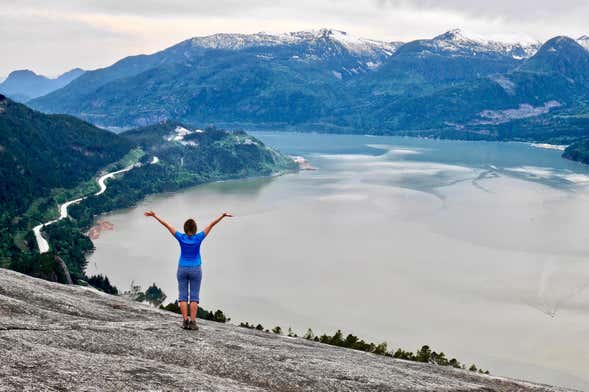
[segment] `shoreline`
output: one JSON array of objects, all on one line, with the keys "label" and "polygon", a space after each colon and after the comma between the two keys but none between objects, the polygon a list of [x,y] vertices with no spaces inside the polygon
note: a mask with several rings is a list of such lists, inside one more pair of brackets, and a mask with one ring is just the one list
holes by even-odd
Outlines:
[{"label": "shoreline", "polygon": [[85,234],[89,237],[91,241],[93,241],[99,238],[102,232],[106,231],[110,231],[114,230],[114,224],[108,221],[104,220],[98,220],[95,225],[90,228]]}]

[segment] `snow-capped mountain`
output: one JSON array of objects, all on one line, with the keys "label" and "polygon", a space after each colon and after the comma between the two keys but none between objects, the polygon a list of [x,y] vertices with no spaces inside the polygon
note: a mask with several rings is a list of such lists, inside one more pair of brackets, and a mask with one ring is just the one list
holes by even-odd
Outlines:
[{"label": "snow-capped mountain", "polygon": [[[190,44],[194,47],[212,49],[238,50],[252,48],[304,45],[312,45],[321,42],[329,42],[338,44],[351,54],[364,57],[388,57],[395,53],[405,43],[394,41],[390,42],[361,38],[340,30],[323,28],[316,30],[281,33],[273,33],[263,32],[252,34],[239,34],[223,33],[200,37],[195,37],[189,40]],[[408,44],[419,44],[422,48],[424,55],[428,52],[437,53],[448,53],[458,55],[497,54],[511,57],[518,60],[528,58],[535,54],[542,43],[538,41],[532,42],[506,42],[491,40],[466,33],[459,29],[453,29],[433,38],[414,41]],[[583,45],[589,46],[589,37],[585,36],[579,38]]]},{"label": "snow-capped mountain", "polygon": [[589,50],[589,37],[588,35],[584,35],[575,40],[582,46],[586,49]]},{"label": "snow-capped mountain", "polygon": [[277,124],[307,124],[332,130],[370,128],[375,129],[427,129],[462,123],[485,110],[539,113],[547,102],[558,101],[561,107],[551,107],[550,111],[568,110],[587,101],[589,53],[574,40],[557,37],[538,50],[539,43],[514,43],[494,41],[453,30],[429,39],[417,40],[403,44],[364,39],[332,28],[288,33],[222,34],[192,38],[153,54],[127,57],[110,66],[85,73],[63,88],[28,102],[34,109],[48,112],[73,114],[105,126],[119,127],[151,124],[166,119],[176,119],[197,124],[232,124],[238,127],[262,125],[271,127]]},{"label": "snow-capped mountain", "polygon": [[254,34],[230,34],[224,33],[201,37],[192,38],[190,41],[193,46],[214,49],[218,49],[237,50],[255,47],[268,47],[290,45],[310,44],[320,41],[330,41],[338,43],[351,53],[358,55],[371,57],[383,55],[387,56],[391,56],[402,43],[400,42],[387,42],[362,38],[354,36],[346,32],[333,29],[320,29],[318,30],[302,31],[286,33],[274,33],[262,32]]},{"label": "snow-capped mountain", "polygon": [[481,37],[475,37],[467,35],[460,29],[454,29],[437,36],[432,39],[415,41],[409,44],[418,45],[423,56],[429,53],[443,53],[458,56],[497,55],[501,55],[511,57],[518,60],[528,58],[535,54],[541,44],[540,42],[524,43],[513,43],[488,40]]}]

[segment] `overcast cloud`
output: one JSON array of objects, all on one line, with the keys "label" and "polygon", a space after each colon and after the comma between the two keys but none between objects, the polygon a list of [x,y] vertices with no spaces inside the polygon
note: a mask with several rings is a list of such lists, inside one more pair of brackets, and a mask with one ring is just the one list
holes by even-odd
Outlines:
[{"label": "overcast cloud", "polygon": [[16,1],[0,0],[0,78],[15,69],[27,68],[52,76],[77,66],[87,69],[104,67],[125,56],[157,51],[190,37],[223,32],[293,31],[325,27],[340,29],[364,37],[392,41],[404,41],[432,37],[452,28],[462,28],[468,33],[493,39],[508,40],[545,40],[556,35],[568,35],[574,37],[589,33],[589,0],[488,0],[484,1],[470,0],[266,0],[241,1],[235,0],[23,0]]}]

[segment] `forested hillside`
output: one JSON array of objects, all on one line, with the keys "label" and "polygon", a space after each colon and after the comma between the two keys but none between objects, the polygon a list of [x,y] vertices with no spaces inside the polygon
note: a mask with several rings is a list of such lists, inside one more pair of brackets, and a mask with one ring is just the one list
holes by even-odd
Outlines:
[{"label": "forested hillside", "polygon": [[131,148],[131,142],[69,115],[45,115],[0,95],[0,171],[2,179],[0,190],[0,204],[5,208],[20,214],[27,209],[35,198],[45,196],[54,188],[69,188],[95,175],[99,169],[123,157]]}]

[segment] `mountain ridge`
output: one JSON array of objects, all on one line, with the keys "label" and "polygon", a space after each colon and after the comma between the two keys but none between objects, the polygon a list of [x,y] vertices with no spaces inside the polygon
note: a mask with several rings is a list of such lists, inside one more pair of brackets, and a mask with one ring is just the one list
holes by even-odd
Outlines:
[{"label": "mountain ridge", "polygon": [[558,36],[549,40],[540,48],[536,54],[519,68],[526,71],[539,72],[559,73],[573,80],[583,83],[589,81],[589,52],[584,48],[574,39],[564,36]]},{"label": "mountain ridge", "polygon": [[198,46],[213,49],[223,49],[238,50],[248,48],[254,46],[271,46],[300,44],[306,41],[311,41],[321,39],[331,39],[340,43],[353,52],[373,54],[376,50],[389,51],[391,55],[402,42],[390,42],[361,38],[340,30],[328,28],[320,28],[322,29],[282,33],[261,32],[252,34],[222,33],[213,34],[208,36],[194,37],[187,40],[192,44]]},{"label": "mountain ridge", "polygon": [[512,43],[484,39],[480,37],[470,37],[460,29],[452,29],[431,39],[425,39],[408,42],[418,43],[424,44],[435,51],[441,51],[452,52],[455,54],[465,54],[482,53],[480,54],[494,53],[512,57],[517,60],[519,60],[531,57],[537,50],[541,46],[541,42],[527,43],[516,42]]},{"label": "mountain ridge", "polygon": [[431,39],[411,41],[390,49],[389,43],[360,39],[334,29],[321,29],[309,32],[240,34],[219,34],[188,39],[155,54],[127,57],[106,68],[88,72],[64,88],[30,102],[35,108],[49,112],[66,112],[106,127],[130,127],[147,125],[169,119],[201,127],[212,124],[230,128],[304,130],[351,133],[406,134],[420,136],[551,142],[566,144],[587,134],[584,113],[589,106],[584,59],[588,53],[574,40],[567,38],[558,50],[561,59],[551,57],[547,47],[557,42],[552,39],[541,45],[532,42],[508,43],[471,37],[459,30],[450,30]]},{"label": "mountain ridge", "polygon": [[408,134],[423,136],[475,139],[531,141],[542,140],[566,144],[587,134],[584,116],[575,117],[576,113],[582,113],[589,98],[586,75],[589,75],[589,53],[570,38],[556,37],[548,41],[531,57],[507,72],[476,78],[467,83],[460,83],[415,97],[402,97],[389,103],[385,102],[375,109],[377,118],[387,117],[391,128],[403,130]]}]

